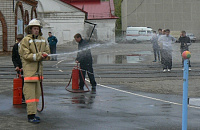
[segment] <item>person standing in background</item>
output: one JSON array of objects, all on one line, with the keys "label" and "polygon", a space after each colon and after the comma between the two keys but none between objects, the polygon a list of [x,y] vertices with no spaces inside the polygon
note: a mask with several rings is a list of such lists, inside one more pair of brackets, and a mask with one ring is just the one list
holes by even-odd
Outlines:
[{"label": "person standing in background", "polygon": [[159,28],[158,31],[158,35],[157,33],[158,39],[162,34],[162,29]]},{"label": "person standing in background", "polygon": [[[49,36],[47,40],[48,40],[50,49],[50,53],[52,54],[56,54],[56,48],[58,40],[57,39],[55,36],[53,36],[51,32],[48,32],[48,34]],[[51,57],[52,62],[53,60],[57,61],[57,56],[53,57]]]},{"label": "person standing in background", "polygon": [[163,60],[163,72],[167,72],[166,71],[170,72],[172,68],[172,44],[175,43],[176,39],[172,36],[170,34],[170,30],[168,29],[165,30],[165,35],[161,36],[158,40],[159,43],[162,44],[162,48]]},{"label": "person standing in background", "polygon": [[[163,52],[162,47],[163,49],[162,44],[161,42],[159,45],[160,49],[161,63],[162,65],[163,63]],[[158,39],[163,35],[165,35],[165,31],[166,33],[165,29],[161,29],[160,31],[159,29],[159,34]]]},{"label": "person standing in background", "polygon": [[[178,41],[181,43],[180,48],[181,56],[184,51],[189,51],[189,47],[191,44],[190,38],[186,36],[186,31],[181,31],[181,35]],[[182,57],[182,65],[184,68],[184,62],[183,64],[184,60]],[[189,67],[191,67],[190,60],[189,61]],[[188,69],[191,70],[191,68]]]},{"label": "person standing in background", "polygon": [[152,62],[156,62],[157,60],[157,54],[158,56],[158,61],[160,61],[160,54],[158,42],[158,37],[155,30],[154,32],[153,30],[153,35],[151,39],[151,43],[154,45],[152,45],[154,53],[154,59],[156,59]]},{"label": "person standing in background", "polygon": [[[23,75],[22,64],[19,53],[18,49],[19,50],[21,40],[25,37],[24,36],[23,34],[18,34],[17,36],[17,40],[14,46],[13,45],[12,54],[12,61],[15,68],[15,72],[16,70],[19,75],[21,70],[21,76],[22,74]],[[22,103],[25,103],[25,100],[23,92],[22,93]],[[22,86],[22,91],[23,89],[24,82],[23,78],[24,80],[23,76],[22,77],[22,83],[23,81]]]},{"label": "person standing in background", "polygon": [[15,69],[16,72],[17,70],[17,72],[22,68],[22,64],[18,50],[18,49],[20,45],[20,43],[24,36],[22,35],[24,34],[18,34],[17,36],[17,40],[14,46],[13,45],[12,56],[12,61],[14,65]]}]

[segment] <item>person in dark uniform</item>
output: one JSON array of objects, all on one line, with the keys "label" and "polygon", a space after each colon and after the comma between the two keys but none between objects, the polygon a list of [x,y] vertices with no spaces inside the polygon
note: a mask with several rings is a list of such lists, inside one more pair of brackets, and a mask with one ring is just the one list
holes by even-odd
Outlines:
[{"label": "person in dark uniform", "polygon": [[[189,47],[191,44],[190,38],[186,36],[186,32],[185,31],[181,31],[181,35],[178,41],[179,42],[181,43],[180,48],[181,56],[184,51],[189,51]],[[189,70],[191,70],[191,69],[190,66],[191,68],[190,60],[189,61]],[[184,66],[184,62],[183,64],[184,60],[182,57],[182,66]]]},{"label": "person in dark uniform", "polygon": [[[56,54],[56,48],[58,40],[57,39],[55,36],[54,37],[50,31],[48,34],[49,36],[47,40],[49,43],[50,50],[51,54]],[[53,60],[57,61],[57,57],[55,56],[56,57],[51,57],[51,60]]]},{"label": "person in dark uniform", "polygon": [[91,51],[92,50],[88,49],[89,45],[89,43],[82,39],[82,37],[78,32],[74,37],[76,42],[78,43],[78,49],[79,51],[77,55],[76,62],[76,63],[80,63],[80,68],[81,68],[84,79],[82,79],[81,72],[79,76],[80,76],[80,80],[79,85],[80,90],[84,90],[84,83],[86,72],[86,70],[90,81],[90,83],[92,86],[92,90],[95,91],[96,91],[96,83],[93,70],[92,63],[92,58]]},{"label": "person in dark uniform", "polygon": [[[15,72],[16,70],[19,75],[20,71],[21,69],[21,75],[23,75],[22,66],[22,64],[18,50],[20,46],[20,43],[24,36],[23,34],[18,34],[17,36],[17,40],[14,46],[13,45],[12,56],[12,61],[15,68]],[[25,103],[24,93],[23,95],[22,93],[22,103]],[[23,85],[24,85],[24,81],[22,76]],[[23,91],[23,87],[22,85],[22,89]]]}]

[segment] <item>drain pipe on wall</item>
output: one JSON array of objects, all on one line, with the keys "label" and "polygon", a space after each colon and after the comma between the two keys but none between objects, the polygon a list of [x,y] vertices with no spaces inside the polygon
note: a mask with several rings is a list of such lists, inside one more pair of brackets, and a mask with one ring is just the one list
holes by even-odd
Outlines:
[{"label": "drain pipe on wall", "polygon": [[90,41],[92,35],[97,24],[86,21],[83,22],[93,25],[94,25],[94,26],[90,35],[88,42]]}]

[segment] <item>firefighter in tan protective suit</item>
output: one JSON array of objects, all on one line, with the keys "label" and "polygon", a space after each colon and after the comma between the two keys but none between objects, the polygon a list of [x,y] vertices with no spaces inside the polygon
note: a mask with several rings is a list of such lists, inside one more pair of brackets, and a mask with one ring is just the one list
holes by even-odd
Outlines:
[{"label": "firefighter in tan protective suit", "polygon": [[29,24],[25,29],[25,33],[26,31],[27,35],[21,42],[20,50],[19,51],[22,62],[23,69],[24,73],[24,86],[23,91],[24,93],[27,106],[28,122],[34,123],[38,123],[40,122],[40,118],[36,116],[38,102],[41,94],[41,90],[40,83],[43,78],[42,75],[43,66],[42,64],[42,60],[47,58],[49,53],[50,53],[49,48],[45,40],[46,39],[41,36],[42,34],[41,29],[42,27],[39,20],[34,19],[29,22]]}]

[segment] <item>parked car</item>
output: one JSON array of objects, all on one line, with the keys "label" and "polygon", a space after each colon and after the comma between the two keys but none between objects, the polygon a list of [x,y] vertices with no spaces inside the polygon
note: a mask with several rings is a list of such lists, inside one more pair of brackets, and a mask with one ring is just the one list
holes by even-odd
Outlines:
[{"label": "parked car", "polygon": [[186,36],[188,36],[190,38],[191,42],[195,42],[196,40],[196,38],[193,33],[187,33]]},{"label": "parked car", "polygon": [[126,34],[126,40],[129,41],[149,41],[152,37],[152,33],[153,35],[152,29],[149,27],[127,27]]}]

